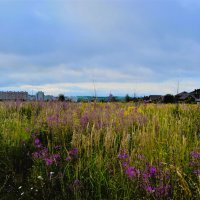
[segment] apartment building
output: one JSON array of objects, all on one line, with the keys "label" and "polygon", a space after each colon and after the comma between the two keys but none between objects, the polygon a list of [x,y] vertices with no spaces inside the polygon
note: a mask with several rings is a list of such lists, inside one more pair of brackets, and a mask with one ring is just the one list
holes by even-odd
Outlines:
[{"label": "apartment building", "polygon": [[28,99],[28,92],[19,92],[7,91],[3,92],[5,91],[0,91],[0,100],[20,100],[24,101]]}]

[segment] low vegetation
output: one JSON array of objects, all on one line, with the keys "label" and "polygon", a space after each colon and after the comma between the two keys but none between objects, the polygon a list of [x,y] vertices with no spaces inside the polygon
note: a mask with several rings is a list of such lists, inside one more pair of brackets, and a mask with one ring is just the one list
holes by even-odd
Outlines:
[{"label": "low vegetation", "polygon": [[0,199],[200,199],[200,105],[147,104],[121,103],[81,103],[59,102],[0,102]]}]

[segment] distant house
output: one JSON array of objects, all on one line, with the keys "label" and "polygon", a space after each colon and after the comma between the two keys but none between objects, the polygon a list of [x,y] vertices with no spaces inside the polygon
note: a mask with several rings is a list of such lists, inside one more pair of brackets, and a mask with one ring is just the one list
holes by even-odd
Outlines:
[{"label": "distant house", "polygon": [[200,99],[195,99],[195,102],[198,104],[200,104]]},{"label": "distant house", "polygon": [[163,96],[161,95],[150,95],[149,97],[149,101],[152,102],[161,102],[163,98]]},{"label": "distant house", "polygon": [[191,95],[195,95],[193,96],[198,99],[200,98],[200,89],[195,89],[194,91],[190,92]]},{"label": "distant house", "polygon": [[189,93],[184,91],[185,92],[182,92],[176,95],[176,97],[179,102],[194,103],[195,103],[195,102],[199,104],[200,102],[200,89],[195,89],[195,90]]},{"label": "distant house", "polygon": [[180,101],[184,101],[188,99],[189,98],[193,99],[195,102],[195,96],[189,93],[185,94],[184,94],[181,96],[179,98]]},{"label": "distant house", "polygon": [[180,93],[179,93],[176,95],[174,96],[178,99],[188,94],[188,92],[184,91]]}]

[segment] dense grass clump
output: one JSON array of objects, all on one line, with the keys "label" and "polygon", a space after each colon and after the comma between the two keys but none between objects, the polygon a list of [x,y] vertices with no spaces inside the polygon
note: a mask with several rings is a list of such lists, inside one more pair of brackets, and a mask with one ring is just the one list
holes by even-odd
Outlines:
[{"label": "dense grass clump", "polygon": [[196,105],[165,105],[122,103],[77,103],[55,102],[0,102],[0,199],[200,199],[200,107]]}]

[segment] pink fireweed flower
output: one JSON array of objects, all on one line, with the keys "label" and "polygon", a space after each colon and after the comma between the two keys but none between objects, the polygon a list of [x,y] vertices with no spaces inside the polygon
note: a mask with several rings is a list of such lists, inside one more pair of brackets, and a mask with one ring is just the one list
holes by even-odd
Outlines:
[{"label": "pink fireweed flower", "polygon": [[74,156],[78,154],[78,149],[76,148],[74,148],[70,150],[69,153],[70,156]]},{"label": "pink fireweed flower", "polygon": [[151,186],[146,186],[145,189],[147,193],[151,193],[155,192],[155,188],[154,188]]},{"label": "pink fireweed flower", "polygon": [[50,158],[46,158],[44,159],[47,166],[51,166],[54,162],[54,160]]},{"label": "pink fireweed flower", "polygon": [[72,159],[69,155],[67,158],[65,158],[66,161],[70,161]]},{"label": "pink fireweed flower", "polygon": [[127,150],[120,150],[119,154],[118,155],[118,159],[123,160],[127,160],[128,159],[128,155],[126,151]]},{"label": "pink fireweed flower", "polygon": [[125,169],[129,167],[129,163],[127,162],[123,162],[122,165],[123,169],[124,167]]},{"label": "pink fireweed flower", "polygon": [[192,173],[199,175],[200,175],[200,169],[196,170]]},{"label": "pink fireweed flower", "polygon": [[136,169],[136,168],[129,166],[128,168],[127,166],[126,175],[131,179],[135,177],[139,174],[139,170]]},{"label": "pink fireweed flower", "polygon": [[189,154],[193,157],[199,159],[200,157],[200,153],[198,152],[193,151]]},{"label": "pink fireweed flower", "polygon": [[150,168],[150,174],[153,176],[155,176],[157,171],[156,167],[152,166]]},{"label": "pink fireweed flower", "polygon": [[52,157],[52,159],[57,160],[59,160],[61,156],[59,155],[61,154],[53,154]]},{"label": "pink fireweed flower", "polygon": [[34,142],[36,144],[34,145],[39,145],[41,143],[39,139],[37,137]]}]

